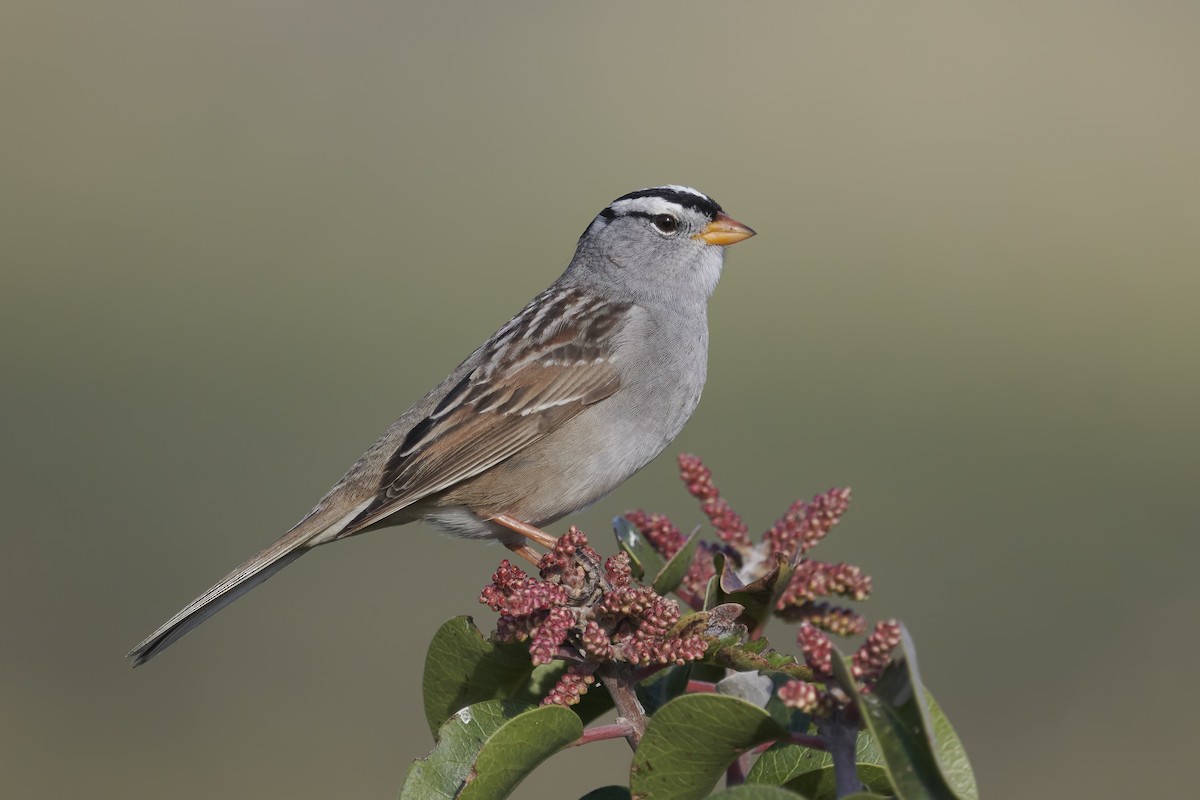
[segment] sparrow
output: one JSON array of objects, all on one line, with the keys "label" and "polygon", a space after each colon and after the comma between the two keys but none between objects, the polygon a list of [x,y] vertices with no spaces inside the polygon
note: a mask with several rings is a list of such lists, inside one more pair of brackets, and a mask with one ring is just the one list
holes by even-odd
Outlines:
[{"label": "sparrow", "polygon": [[755,235],[755,231],[728,216],[711,197],[686,186],[666,185],[629,192],[603,208],[580,237],[573,257],[561,276],[483,343],[434,388],[396,420],[291,530],[228,574],[159,627],[127,655],[135,666],[148,661],[202,622],[315,547],[368,531],[422,520],[460,537],[496,540],[536,565],[539,555],[525,540],[552,547],[556,538],[540,529],[601,499],[657,456],[679,433],[696,408],[706,379],[708,341],[707,304],[721,274],[726,247]]}]

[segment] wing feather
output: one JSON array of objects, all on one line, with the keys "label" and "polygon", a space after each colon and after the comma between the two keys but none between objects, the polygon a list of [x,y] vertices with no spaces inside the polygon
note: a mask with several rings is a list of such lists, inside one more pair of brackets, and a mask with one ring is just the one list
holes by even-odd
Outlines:
[{"label": "wing feather", "polygon": [[[589,406],[613,394],[621,383],[605,341],[628,305],[597,302],[578,292],[560,292],[560,296],[539,298],[522,312],[528,321],[521,335],[496,336],[478,367],[453,388],[428,417],[418,422],[388,463],[375,501],[341,535],[350,536],[404,507],[481,474],[538,441]],[[545,303],[551,303],[562,322],[553,326],[545,324]]]}]

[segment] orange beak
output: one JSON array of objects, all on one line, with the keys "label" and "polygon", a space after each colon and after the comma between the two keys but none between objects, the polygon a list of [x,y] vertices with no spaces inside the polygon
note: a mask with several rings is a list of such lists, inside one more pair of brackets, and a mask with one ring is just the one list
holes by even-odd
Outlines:
[{"label": "orange beak", "polygon": [[703,231],[692,236],[693,239],[699,239],[710,245],[728,246],[744,240],[755,235],[755,231],[749,227],[737,221],[723,213],[719,213],[714,220],[707,225]]}]

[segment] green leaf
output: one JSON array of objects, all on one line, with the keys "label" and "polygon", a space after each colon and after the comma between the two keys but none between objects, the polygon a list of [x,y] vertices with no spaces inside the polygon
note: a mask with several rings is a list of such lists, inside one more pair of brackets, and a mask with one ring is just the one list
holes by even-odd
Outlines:
[{"label": "green leaf", "polygon": [[724,554],[717,554],[714,558],[714,565],[716,572],[707,585],[704,600],[704,610],[708,610],[720,605],[723,601],[720,590],[719,579],[720,572],[724,559]]},{"label": "green leaf", "polygon": [[[765,751],[747,775],[747,782],[757,784],[778,784],[797,791],[810,800],[834,800],[837,796],[832,757],[826,752],[788,743],[780,743]],[[886,771],[882,765],[882,757],[876,744],[868,735],[859,734],[856,744],[856,761],[859,778],[871,791],[887,795],[892,793]]]},{"label": "green leaf", "polygon": [[761,754],[747,774],[746,779],[747,784],[784,785],[801,775],[818,768],[820,759],[825,754],[821,751],[786,742],[777,742]]},{"label": "green leaf", "polygon": [[714,664],[725,668],[743,671],[755,671],[778,672],[796,678],[811,680],[813,676],[811,669],[797,661],[794,656],[782,653],[771,648],[768,640],[764,636],[740,644],[716,643],[710,646],[702,661],[707,664]]},{"label": "green leaf", "polygon": [[663,570],[664,564],[663,558],[652,546],[635,526],[623,517],[616,517],[613,521],[614,534],[621,549],[630,555],[632,575],[640,581],[647,575],[656,576]]},{"label": "green leaf", "polygon": [[786,589],[795,568],[783,554],[775,554],[773,563],[768,571],[744,584],[731,559],[724,559],[719,573],[720,587],[726,601],[739,603],[746,608],[742,620],[752,630],[762,627],[769,618],[782,594]]},{"label": "green leaf", "polygon": [[786,735],[765,711],[740,699],[713,694],[682,696],[666,704],[651,718],[635,754],[630,775],[630,789],[639,800],[697,800],[704,798],[731,762],[744,752],[761,743]]},{"label": "green leaf", "polygon": [[688,538],[683,546],[655,575],[652,586],[655,592],[661,595],[665,595],[675,590],[680,584],[690,568],[699,543],[700,528],[698,527]]},{"label": "green leaf", "polygon": [[948,719],[930,692],[926,688],[925,697],[932,723],[932,728],[937,747],[937,755],[943,774],[954,790],[964,800],[978,800],[979,796],[975,778],[963,745]]},{"label": "green leaf", "polygon": [[800,798],[804,800],[804,796],[787,790],[778,786],[769,786],[761,785],[757,786],[743,785],[718,792],[710,796],[710,800],[796,800]]},{"label": "green leaf", "polygon": [[[423,695],[426,720],[436,738],[438,730],[446,720],[463,707],[490,699],[515,699],[527,704],[537,704],[557,679],[552,680],[544,691],[534,694],[532,678],[533,669],[526,645],[520,643],[496,644],[485,639],[469,616],[458,616],[446,621],[435,634],[426,655],[423,679]],[[543,673],[542,681],[548,680]]]},{"label": "green leaf", "polygon": [[494,700],[472,705],[460,710],[441,727],[437,735],[438,743],[428,756],[412,763],[400,793],[400,800],[438,800],[458,798],[465,800],[499,800],[508,796],[521,780],[548,757],[577,739],[582,733],[582,724],[577,716],[566,708],[550,705],[531,708],[526,704],[513,701]]},{"label": "green leaf", "polygon": [[630,800],[632,796],[628,787],[613,785],[596,789],[579,799],[582,800]]},{"label": "green leaf", "polygon": [[[977,797],[973,776],[957,738],[950,745],[939,745],[934,737],[935,730],[926,701],[927,694],[920,682],[913,644],[906,630],[902,628],[900,651],[869,693],[860,693],[852,678],[846,658],[835,651],[833,655],[834,674],[842,688],[856,700],[868,731],[878,744],[891,783],[901,800],[973,800]],[[950,783],[937,754],[944,746],[953,751],[949,764],[956,772],[955,787],[966,789],[960,797]]]},{"label": "green leaf", "polygon": [[[658,672],[635,686],[636,694],[647,715],[652,715],[669,701],[685,693],[691,672],[691,663],[669,667]],[[602,692],[603,696],[608,696],[608,692]]]}]

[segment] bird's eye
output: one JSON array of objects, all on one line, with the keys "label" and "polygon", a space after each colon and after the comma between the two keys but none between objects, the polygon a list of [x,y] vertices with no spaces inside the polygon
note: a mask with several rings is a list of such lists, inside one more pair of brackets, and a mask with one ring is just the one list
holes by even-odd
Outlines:
[{"label": "bird's eye", "polygon": [[653,217],[652,222],[655,227],[662,233],[668,235],[675,233],[678,229],[679,223],[678,219],[674,216],[670,214],[660,214]]}]

